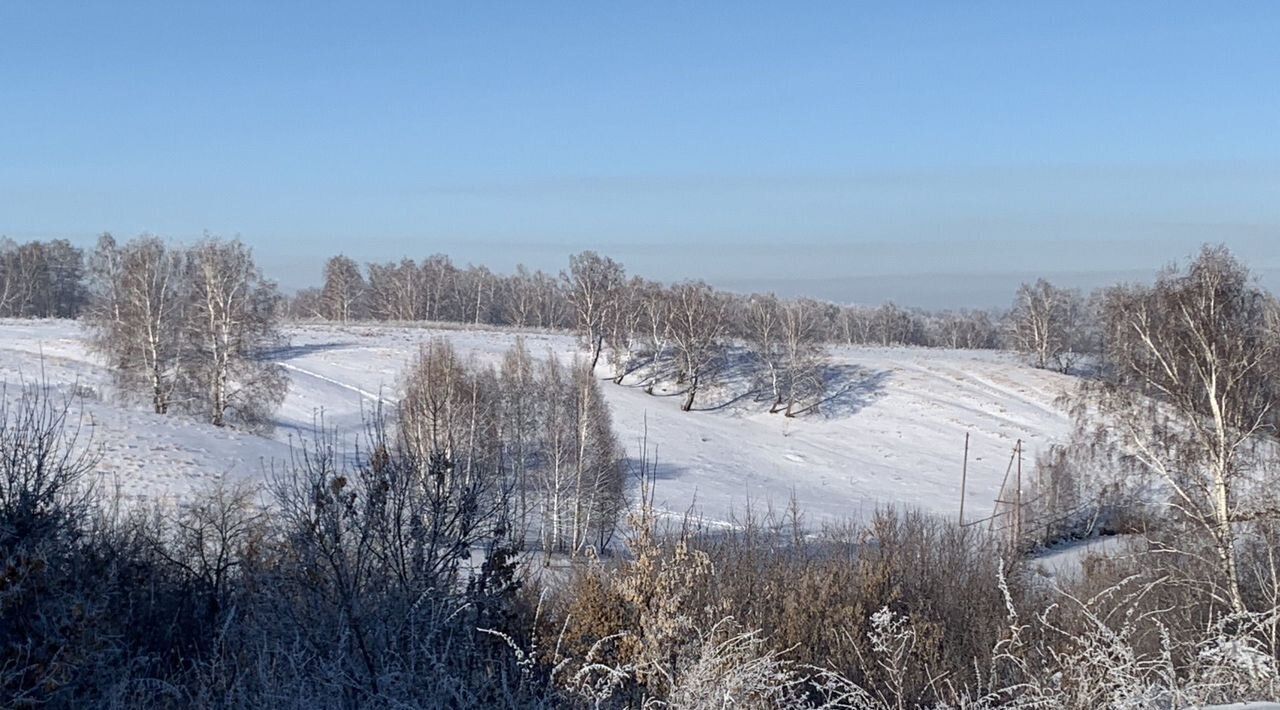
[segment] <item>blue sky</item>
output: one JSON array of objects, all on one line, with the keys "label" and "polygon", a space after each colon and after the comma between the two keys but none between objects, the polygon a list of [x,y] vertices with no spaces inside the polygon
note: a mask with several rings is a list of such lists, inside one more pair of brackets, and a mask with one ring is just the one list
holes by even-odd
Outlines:
[{"label": "blue sky", "polygon": [[864,301],[886,297],[927,305],[989,299],[1026,273],[1079,281],[1147,272],[1209,241],[1227,242],[1274,284],[1280,267],[1280,3],[1075,2],[807,3],[69,3],[0,1],[0,232],[13,238],[66,237],[88,244],[102,230],[126,237],[145,231],[188,240],[207,230],[249,241],[267,270],[288,287],[314,281],[323,257],[342,250],[364,261],[443,253],[505,271],[518,262],[558,270],[569,252],[588,247],[615,254],[635,271],[666,279],[700,276],[741,289],[760,285]]}]

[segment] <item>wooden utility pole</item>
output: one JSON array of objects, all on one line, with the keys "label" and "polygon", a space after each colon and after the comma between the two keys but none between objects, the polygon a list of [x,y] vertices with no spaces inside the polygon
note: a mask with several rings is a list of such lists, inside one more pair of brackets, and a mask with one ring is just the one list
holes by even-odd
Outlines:
[{"label": "wooden utility pole", "polygon": [[962,527],[964,524],[964,511],[966,494],[967,476],[967,464],[969,452],[970,434],[966,431],[964,450],[964,456],[962,470],[962,480],[960,500],[959,522]]},{"label": "wooden utility pole", "polygon": [[1020,438],[1016,444],[1015,450],[1017,462],[1016,465],[1016,474],[1013,531],[1013,541],[1015,549],[1020,544],[1022,529],[1022,517],[1023,513],[1022,506],[1022,442]]}]

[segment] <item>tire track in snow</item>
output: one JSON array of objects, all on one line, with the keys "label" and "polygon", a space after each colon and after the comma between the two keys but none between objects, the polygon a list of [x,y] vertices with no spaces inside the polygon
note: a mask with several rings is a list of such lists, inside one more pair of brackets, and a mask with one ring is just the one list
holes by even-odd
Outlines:
[{"label": "tire track in snow", "polygon": [[277,364],[289,370],[356,393],[365,398],[381,404],[394,405],[394,401],[355,386],[285,362],[277,362]]}]

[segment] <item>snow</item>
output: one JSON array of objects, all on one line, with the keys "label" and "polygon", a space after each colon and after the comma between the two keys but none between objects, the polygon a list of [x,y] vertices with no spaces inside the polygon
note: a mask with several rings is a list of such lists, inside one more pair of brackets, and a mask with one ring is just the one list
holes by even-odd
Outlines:
[{"label": "snow", "polygon": [[1086,560],[1097,557],[1115,558],[1135,550],[1141,541],[1133,535],[1114,535],[1066,542],[1043,551],[1031,558],[1032,568],[1044,579],[1056,582],[1058,586],[1065,586],[1066,582],[1081,577]]},{"label": "snow", "polygon": [[86,396],[75,397],[71,415],[79,428],[79,443],[88,443],[100,453],[97,468],[107,486],[117,486],[126,498],[140,500],[159,498],[178,499],[221,478],[229,480],[260,480],[266,463],[289,456],[287,444],[246,433],[210,426],[182,417],[156,415],[144,409],[114,405],[109,374],[89,352],[77,323],[69,321],[0,320],[0,381],[7,387],[6,396],[13,397],[19,384],[45,382],[55,386],[63,395],[78,391]]},{"label": "snow", "polygon": [[[637,382],[601,383],[612,411],[614,427],[631,457],[638,459],[646,429],[650,452],[657,459],[656,505],[675,516],[692,509],[709,524],[729,524],[747,509],[783,508],[794,495],[809,524],[865,515],[881,505],[908,504],[953,517],[958,513],[965,433],[971,434],[966,519],[988,516],[1007,471],[1015,441],[1024,440],[1025,472],[1032,470],[1036,453],[1067,438],[1070,419],[1056,401],[1075,386],[1073,378],[1030,368],[1008,353],[902,348],[833,348],[833,364],[838,372],[836,394],[820,414],[788,419],[732,392],[712,392],[689,413],[679,411],[681,396],[649,396]],[[88,348],[75,321],[0,321],[0,381],[37,380],[42,367],[46,381],[67,389],[78,383],[101,394],[82,400],[94,441],[103,447],[101,470],[119,479],[123,492],[132,497],[177,496],[223,475],[238,478],[262,477],[268,463],[288,458],[290,445],[307,436],[318,416],[344,436],[355,437],[377,403],[394,401],[399,373],[421,342],[432,337],[446,337],[459,352],[496,366],[517,335],[511,331],[367,325],[297,325],[286,328],[290,344],[275,356],[289,372],[292,385],[269,438],[224,430],[178,416],[161,416],[117,403],[106,372]],[[553,353],[567,361],[580,352],[571,335],[540,332],[522,334],[535,357]]]}]

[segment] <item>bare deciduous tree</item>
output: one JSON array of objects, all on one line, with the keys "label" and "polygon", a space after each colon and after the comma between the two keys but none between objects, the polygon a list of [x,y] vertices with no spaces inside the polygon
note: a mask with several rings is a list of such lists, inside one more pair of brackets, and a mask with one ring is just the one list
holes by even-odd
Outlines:
[{"label": "bare deciduous tree", "polygon": [[783,325],[781,315],[782,306],[773,294],[755,294],[750,297],[742,314],[744,331],[755,355],[763,365],[764,377],[769,387],[772,400],[770,412],[775,412],[782,408],[784,398],[785,356],[786,350],[783,337]]},{"label": "bare deciduous tree", "polygon": [[1042,278],[1033,285],[1025,283],[1019,288],[1010,317],[1011,336],[1014,348],[1031,357],[1033,366],[1043,369],[1053,368],[1065,371],[1070,368],[1078,354],[1074,346],[1083,315],[1083,301],[1077,292],[1057,287]]},{"label": "bare deciduous tree", "polygon": [[851,307],[844,310],[842,329],[848,339],[848,344],[870,344],[874,342],[875,324],[875,311],[867,308],[859,307]]},{"label": "bare deciduous tree", "polygon": [[572,551],[579,554],[591,543],[601,550],[606,546],[624,508],[621,448],[612,432],[611,415],[591,369],[585,362],[579,362],[571,369],[569,382],[574,426],[574,498]]},{"label": "bare deciduous tree", "polygon": [[82,250],[72,245],[66,240],[54,240],[44,244],[43,255],[47,277],[45,296],[42,311],[47,317],[66,318],[74,318],[79,315],[87,301],[87,294],[84,282],[85,270],[85,262]]},{"label": "bare deciduous tree", "polygon": [[637,339],[640,335],[645,314],[644,299],[646,282],[638,277],[634,277],[617,290],[614,305],[611,309],[605,325],[605,339],[609,346],[609,360],[613,368],[613,380],[615,384],[621,384],[624,378],[632,371]]},{"label": "bare deciduous tree", "polygon": [[15,304],[19,302],[20,285],[16,255],[16,245],[9,239],[0,237],[0,316],[8,317],[16,313]]},{"label": "bare deciduous tree", "polygon": [[364,316],[364,303],[367,287],[363,276],[357,263],[343,254],[329,258],[324,267],[324,282],[320,295],[321,314],[328,320],[344,323]]},{"label": "bare deciduous tree", "polygon": [[182,369],[185,386],[193,400],[192,409],[204,414],[213,425],[220,426],[235,422],[251,427],[267,427],[270,412],[283,401],[288,387],[288,378],[281,367],[267,359],[267,354],[283,341],[278,329],[281,300],[274,283],[266,280],[253,261],[249,248],[239,241],[208,239],[191,249],[187,262],[187,278],[190,285],[190,297],[183,334],[190,351],[189,361]]},{"label": "bare deciduous tree", "polygon": [[608,257],[603,257],[590,250],[570,257],[570,269],[562,274],[569,300],[577,314],[577,326],[587,341],[591,353],[590,362],[593,370],[599,360],[606,335],[607,325],[613,311],[617,306],[618,293],[624,282],[624,272],[622,266]]},{"label": "bare deciduous tree", "polygon": [[496,433],[499,404],[493,391],[454,350],[446,339],[434,338],[422,346],[406,374],[398,407],[398,428],[410,451],[421,458],[434,454],[448,458],[451,473],[455,466],[460,466],[459,475],[468,475],[470,471],[493,467],[500,458],[500,444]]},{"label": "bare deciduous tree", "polygon": [[649,354],[645,388],[646,393],[652,394],[660,376],[660,367],[667,355],[670,333],[671,299],[668,292],[662,285],[655,282],[646,282],[637,295],[639,301],[641,317],[639,328],[642,334],[641,342]]},{"label": "bare deciduous tree", "polygon": [[725,317],[726,300],[705,282],[686,282],[672,287],[669,321],[669,333],[679,359],[679,382],[687,385],[685,400],[680,409],[690,412],[700,388],[706,386],[722,354],[723,345],[722,340],[727,325]]},{"label": "bare deciduous tree", "polygon": [[458,311],[455,315],[455,319],[461,322],[468,322],[476,325],[496,322],[499,310],[495,306],[499,293],[499,279],[484,266],[472,266],[458,272],[453,279],[454,302],[458,305]]},{"label": "bare deciduous tree", "polygon": [[608,543],[623,509],[623,477],[620,448],[612,432],[610,415],[596,381],[583,361],[566,369],[554,356],[537,365],[520,341],[504,358],[500,375],[461,360],[446,340],[434,339],[423,346],[406,374],[397,410],[399,435],[405,448],[416,457],[437,456],[442,475],[468,480],[472,475],[497,475],[504,479],[484,484],[511,492],[507,504],[512,522],[521,526],[519,538],[531,512],[538,511],[538,536],[545,552],[581,553],[590,545]]},{"label": "bare deciduous tree", "polygon": [[79,315],[86,301],[84,285],[84,260],[82,251],[65,240],[33,241],[19,245],[7,239],[0,238],[0,317],[41,318],[73,318]]},{"label": "bare deciduous tree", "polygon": [[825,373],[827,360],[825,348],[821,345],[819,330],[821,305],[814,301],[801,299],[784,304],[781,310],[781,320],[786,372],[784,383],[785,416],[791,417],[812,406],[816,406],[825,392]]},{"label": "bare deciduous tree", "polygon": [[454,298],[458,271],[446,254],[434,254],[423,261],[420,271],[424,303],[421,317],[432,321],[451,320],[459,320],[463,318],[461,304]]},{"label": "bare deciduous tree", "polygon": [[922,325],[913,313],[902,308],[891,302],[887,302],[872,313],[870,326],[873,336],[878,343],[885,346],[908,345],[922,344],[923,339],[921,333]]},{"label": "bare deciduous tree", "polygon": [[623,507],[623,480],[619,447],[611,429],[611,418],[591,369],[585,361],[576,363],[566,369],[553,355],[544,362],[537,375],[540,404],[536,415],[540,450],[533,473],[540,499],[542,544],[545,553],[560,551],[579,554],[590,544],[605,545],[615,529]]},{"label": "bare deciduous tree", "polygon": [[538,296],[538,305],[537,310],[539,327],[549,327],[562,328],[571,327],[573,316],[573,308],[559,281],[542,271],[537,271],[534,275],[534,283]]},{"label": "bare deciduous tree", "polygon": [[532,276],[523,264],[518,264],[514,274],[503,282],[503,317],[507,323],[517,326],[528,326],[535,325],[535,315],[537,308],[537,295]]},{"label": "bare deciduous tree", "polygon": [[804,300],[781,302],[771,294],[751,296],[743,315],[745,331],[754,353],[762,364],[771,399],[770,413],[784,411],[787,417],[795,416],[809,403],[817,403],[824,388],[825,354],[820,343],[822,305],[813,301]]},{"label": "bare deciduous tree", "polygon": [[95,287],[93,300],[86,319],[95,349],[107,358],[118,390],[125,398],[144,391],[157,415],[166,413],[177,399],[183,398],[178,389],[183,383],[182,372],[189,354],[185,332],[190,293],[186,277],[183,252],[154,237],[140,237],[121,247],[107,234],[100,239],[92,261]]},{"label": "bare deciduous tree", "polygon": [[324,319],[325,308],[323,303],[321,289],[312,287],[298,290],[289,298],[286,306],[288,317],[295,320]]},{"label": "bare deciduous tree", "polygon": [[398,263],[370,264],[368,268],[368,279],[371,308],[374,316],[382,320],[401,321],[421,320],[424,316],[424,299],[422,275],[414,261],[410,259],[403,259]]},{"label": "bare deciduous tree", "polygon": [[1223,248],[1205,248],[1184,272],[1170,270],[1161,274],[1153,286],[1117,287],[1105,295],[1106,357],[1115,379],[1103,392],[1137,457],[1172,489],[1172,505],[1206,532],[1216,551],[1226,598],[1234,612],[1246,612],[1237,559],[1237,525],[1252,517],[1250,502],[1242,487],[1258,469],[1258,436],[1269,430],[1280,383],[1280,336],[1273,327],[1276,300],[1252,284],[1248,271]]},{"label": "bare deciduous tree", "polygon": [[955,349],[987,349],[996,347],[998,343],[997,331],[989,313],[985,311],[962,311],[947,311],[937,315],[936,321],[938,333],[936,339],[939,345]]},{"label": "bare deciduous tree", "polygon": [[514,346],[504,355],[500,371],[501,407],[501,435],[506,451],[505,457],[510,463],[518,500],[514,518],[518,521],[521,540],[528,527],[528,518],[531,508],[529,497],[531,486],[529,473],[538,461],[537,431],[539,399],[542,395],[536,380],[536,365],[522,337],[517,337]]}]

